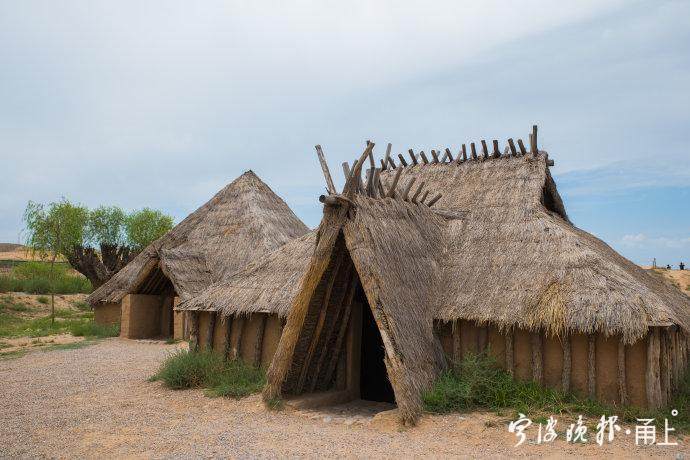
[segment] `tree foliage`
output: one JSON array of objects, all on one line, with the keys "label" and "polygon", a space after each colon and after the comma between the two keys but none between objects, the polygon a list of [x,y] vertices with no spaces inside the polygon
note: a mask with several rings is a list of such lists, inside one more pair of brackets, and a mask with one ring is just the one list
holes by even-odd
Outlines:
[{"label": "tree foliage", "polygon": [[149,208],[144,208],[140,210],[132,212],[127,218],[125,223],[127,242],[132,249],[139,251],[149,244],[162,236],[172,228],[173,222],[172,217],[168,216],[157,210],[153,210]]},{"label": "tree foliage", "polygon": [[26,228],[26,244],[42,258],[55,257],[61,255],[67,259],[70,265],[89,279],[95,289],[104,283],[132,259],[141,250],[156,239],[162,236],[172,228],[173,219],[159,211],[146,208],[128,213],[115,206],[101,206],[90,211],[86,206],[71,203],[63,197],[59,202],[55,202],[45,205],[29,201],[24,216]]}]

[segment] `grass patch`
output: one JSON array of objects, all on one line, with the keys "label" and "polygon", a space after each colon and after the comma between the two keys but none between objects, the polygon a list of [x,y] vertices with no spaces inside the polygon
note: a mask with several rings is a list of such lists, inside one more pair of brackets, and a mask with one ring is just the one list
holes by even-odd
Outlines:
[{"label": "grass patch", "polygon": [[0,292],[24,292],[34,294],[50,294],[53,285],[55,294],[91,293],[92,289],[91,283],[84,277],[80,275],[76,275],[71,272],[66,264],[55,264],[54,278],[51,282],[50,264],[45,262],[35,261],[28,261],[14,266],[9,275],[0,275]]},{"label": "grass patch", "polygon": [[40,303],[46,305],[50,302],[50,299],[48,297],[42,296],[38,296],[36,300]]},{"label": "grass patch", "polygon": [[[658,425],[663,427],[664,418],[669,419],[669,425],[675,427],[678,432],[690,432],[690,372],[680,385],[675,397],[668,410],[649,411],[634,407],[626,407],[607,405],[569,393],[543,387],[534,382],[524,382],[515,380],[510,374],[500,368],[492,357],[485,354],[467,356],[439,377],[430,391],[423,394],[423,401],[426,411],[434,413],[463,412],[479,409],[484,409],[500,412],[507,409],[513,410],[513,416],[520,412],[529,416],[533,421],[552,415],[557,415],[575,418],[580,415],[598,418],[604,415],[618,415],[623,422],[636,423],[636,418],[655,418]],[[671,409],[677,409],[680,413],[675,418],[671,414]]]},{"label": "grass patch", "polygon": [[109,337],[117,337],[120,333],[120,323],[108,325],[99,324],[93,321],[89,321],[84,323],[76,323],[71,328],[72,335],[76,336],[104,338]]},{"label": "grass patch", "polygon": [[81,311],[87,311],[92,310],[90,306],[87,302],[83,301],[72,301],[72,305],[76,308]]},{"label": "grass patch", "polygon": [[240,360],[224,360],[221,355],[210,352],[190,352],[186,350],[179,350],[168,357],[162,364],[159,370],[150,380],[160,380],[171,389],[206,388],[208,396],[223,396],[235,398],[240,398],[260,391],[265,383],[265,375],[262,369],[248,365]]}]

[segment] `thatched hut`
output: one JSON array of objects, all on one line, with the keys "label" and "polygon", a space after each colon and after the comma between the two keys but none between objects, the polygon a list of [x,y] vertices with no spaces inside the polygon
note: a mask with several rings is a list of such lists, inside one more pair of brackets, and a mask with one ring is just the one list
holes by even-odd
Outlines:
[{"label": "thatched hut", "polygon": [[184,323],[182,314],[173,314],[174,304],[198,293],[213,283],[235,272],[251,261],[306,233],[308,229],[276,194],[252,172],[248,171],[221,190],[214,197],[191,214],[165,235],[150,245],[110,280],[90,295],[88,299],[95,311],[96,321],[103,323],[121,321],[121,336],[132,338],[183,336]]},{"label": "thatched hut", "polygon": [[[488,350],[500,364],[519,379],[531,379],[551,387],[578,392],[603,401],[654,408],[666,404],[687,366],[690,299],[616,253],[602,241],[575,227],[569,219],[548,168],[554,162],[536,147],[536,130],[528,152],[521,140],[501,152],[495,140],[492,153],[483,141],[481,150],[463,148],[455,160],[451,152],[401,156],[397,166],[388,153],[376,169],[370,145],[351,171],[346,167],[347,180],[343,193],[337,193],[323,160],[329,195],[321,197],[325,214],[316,234],[288,245],[185,302],[187,308],[213,308],[226,316],[259,311],[287,319],[269,371],[264,397],[288,396],[333,402],[356,398],[396,401],[404,422],[413,422],[421,411],[420,395],[448,363],[468,353]],[[360,175],[368,155],[366,180]]]}]

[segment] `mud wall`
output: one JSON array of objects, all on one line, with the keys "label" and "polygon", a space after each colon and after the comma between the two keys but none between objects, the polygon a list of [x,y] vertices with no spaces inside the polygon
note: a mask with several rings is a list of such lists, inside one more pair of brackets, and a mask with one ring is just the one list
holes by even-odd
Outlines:
[{"label": "mud wall", "polygon": [[[585,397],[589,396],[590,386],[594,389],[593,397],[605,403],[620,404],[624,395],[628,404],[643,407],[647,406],[646,374],[647,364],[647,337],[624,348],[624,380],[625,395],[620,394],[618,345],[620,337],[608,337],[598,334],[591,341],[587,335],[576,334],[563,338],[542,335],[538,341],[530,332],[518,329],[512,331],[513,351],[511,371],[516,378],[522,380],[531,380],[535,379],[533,347],[541,343],[541,383],[547,387],[563,390],[564,347],[570,347],[571,365],[569,376],[570,391]],[[451,359],[460,359],[468,353],[485,351],[493,356],[504,370],[509,360],[506,354],[507,333],[491,325],[479,325],[469,321],[459,321],[454,323],[435,322],[435,329],[446,355]],[[672,351],[667,353],[671,377],[666,379],[671,387],[676,385],[684,371],[687,359],[687,351],[683,353],[683,347],[687,347],[687,339],[679,333],[668,332],[666,342]],[[593,344],[594,362],[594,373],[590,376],[589,362],[590,344]],[[663,333],[660,366],[664,356]]]},{"label": "mud wall", "polygon": [[108,325],[117,324],[121,322],[121,302],[115,303],[101,303],[94,307],[94,320],[97,324]]}]

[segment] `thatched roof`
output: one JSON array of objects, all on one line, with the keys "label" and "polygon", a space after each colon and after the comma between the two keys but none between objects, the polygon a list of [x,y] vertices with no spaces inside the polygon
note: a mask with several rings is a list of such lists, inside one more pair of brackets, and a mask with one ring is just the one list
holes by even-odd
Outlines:
[{"label": "thatched roof", "polygon": [[242,268],[249,262],[259,258],[289,241],[307,233],[308,229],[295,215],[283,200],[279,197],[250,170],[217,193],[214,197],[191,214],[164,236],[147,247],[131,262],[106,283],[89,296],[89,301],[93,304],[100,302],[119,302],[126,294],[138,292],[144,286],[154,286],[162,284],[151,280],[162,273],[171,281],[177,294],[183,299],[198,293],[214,282],[224,278]]},{"label": "thatched roof", "polygon": [[[548,157],[542,153],[538,155],[509,156],[481,161],[421,164],[402,168],[397,187],[402,190],[411,178],[442,195],[432,208],[438,215],[446,215],[440,273],[443,288],[426,301],[436,319],[449,321],[462,318],[482,322],[491,322],[502,327],[518,327],[560,335],[572,332],[588,333],[598,331],[608,335],[621,334],[629,344],[644,336],[649,326],[672,323],[690,330],[690,301],[684,295],[618,254],[605,243],[590,234],[575,227],[569,220],[547,165]],[[256,309],[287,315],[287,307],[297,290],[293,282],[307,270],[307,254],[313,241],[307,239],[298,244],[287,246],[266,258],[275,258],[272,264],[267,259],[263,264],[270,269],[263,272],[257,265],[213,286],[213,294],[206,293],[190,302],[196,308],[222,309],[226,314],[252,310],[251,303],[257,302]],[[385,187],[393,181],[395,170],[381,171],[381,180]],[[404,236],[388,235],[395,244],[403,244]],[[385,219],[385,211],[378,214]]]}]

